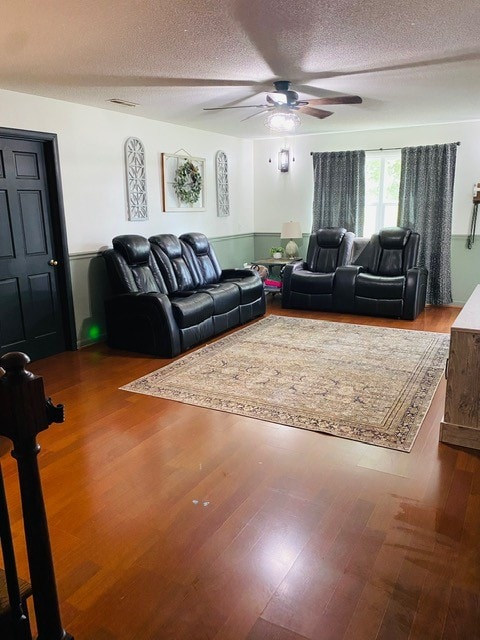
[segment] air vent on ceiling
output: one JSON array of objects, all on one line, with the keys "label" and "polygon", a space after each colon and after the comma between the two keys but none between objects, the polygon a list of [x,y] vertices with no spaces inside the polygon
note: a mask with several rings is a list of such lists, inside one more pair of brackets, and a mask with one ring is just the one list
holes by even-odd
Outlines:
[{"label": "air vent on ceiling", "polygon": [[129,107],[134,107],[138,106],[138,103],[135,103],[131,102],[121,99],[114,98],[112,99],[106,100],[111,103]]}]

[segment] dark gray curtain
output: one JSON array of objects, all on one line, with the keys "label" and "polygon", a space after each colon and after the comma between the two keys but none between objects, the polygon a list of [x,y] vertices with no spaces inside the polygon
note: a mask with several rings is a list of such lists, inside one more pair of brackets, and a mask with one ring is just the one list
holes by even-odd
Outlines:
[{"label": "dark gray curtain", "polygon": [[452,302],[451,283],[451,265],[450,261],[453,194],[457,147],[456,143],[447,144],[402,148],[402,163],[400,185],[398,226],[408,227],[418,232],[421,237],[419,257],[419,266],[424,266],[429,270],[426,302],[435,305],[442,305]]},{"label": "dark gray curtain", "polygon": [[314,190],[312,232],[324,227],[345,227],[348,231],[352,231],[357,235],[361,235],[363,229],[365,197],[365,151],[358,150],[354,151],[330,152],[313,152]]}]

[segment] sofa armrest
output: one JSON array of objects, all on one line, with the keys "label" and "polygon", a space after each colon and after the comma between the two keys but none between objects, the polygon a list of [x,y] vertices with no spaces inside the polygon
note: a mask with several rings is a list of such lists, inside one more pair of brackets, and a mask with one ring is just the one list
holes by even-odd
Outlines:
[{"label": "sofa armrest", "polygon": [[423,267],[414,267],[407,270],[404,299],[403,319],[414,320],[425,307],[426,293],[428,275],[428,271]]},{"label": "sofa armrest", "polygon": [[295,262],[289,263],[284,266],[282,270],[283,276],[288,272],[289,278],[293,272],[294,271],[307,269],[307,266],[305,262],[301,260]]},{"label": "sofa armrest", "polygon": [[336,268],[335,273],[333,291],[333,310],[338,312],[347,313],[353,313],[355,308],[355,293],[356,279],[359,273],[366,271],[365,266],[347,265]]},{"label": "sofa armrest", "polygon": [[281,273],[282,277],[282,308],[290,308],[291,288],[291,281],[292,275],[295,271],[299,271],[305,269],[306,263],[301,260],[292,263],[286,264],[283,268]]},{"label": "sofa armrest", "polygon": [[229,269],[223,269],[221,275],[221,280],[225,281],[242,279],[251,277],[253,275],[261,279],[257,271],[251,269],[237,268],[233,268]]},{"label": "sofa armrest", "polygon": [[166,294],[152,292],[148,293],[130,293],[117,295],[107,300],[105,304],[107,331],[107,343],[112,347],[166,357],[172,357],[180,353],[180,336],[178,327],[173,316],[170,300]]}]

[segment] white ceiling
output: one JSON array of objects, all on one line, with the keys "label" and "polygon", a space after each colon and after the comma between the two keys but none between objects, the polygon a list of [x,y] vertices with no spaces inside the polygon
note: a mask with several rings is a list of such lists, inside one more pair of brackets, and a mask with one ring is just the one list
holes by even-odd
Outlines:
[{"label": "white ceiling", "polygon": [[[394,4],[379,0],[62,0],[3,0],[1,9],[0,50],[0,88],[66,100],[216,132],[251,138],[268,136],[260,110],[248,109],[203,112],[203,107],[263,104],[274,79],[290,80],[302,99],[350,94],[362,96],[363,104],[326,107],[334,115],[322,120],[304,115],[297,134],[356,130],[480,119],[480,4],[478,0],[406,0]],[[134,108],[110,105],[109,98],[119,98],[139,104]]]}]

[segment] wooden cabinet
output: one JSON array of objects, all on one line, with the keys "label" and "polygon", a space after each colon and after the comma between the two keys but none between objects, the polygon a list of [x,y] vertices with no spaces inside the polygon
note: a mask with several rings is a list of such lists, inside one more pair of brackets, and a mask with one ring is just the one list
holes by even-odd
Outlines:
[{"label": "wooden cabinet", "polygon": [[480,449],[480,284],[475,290],[461,311],[451,328],[451,335],[449,355],[447,370],[447,381],[444,417],[440,427],[440,441],[452,444],[473,448]]}]

